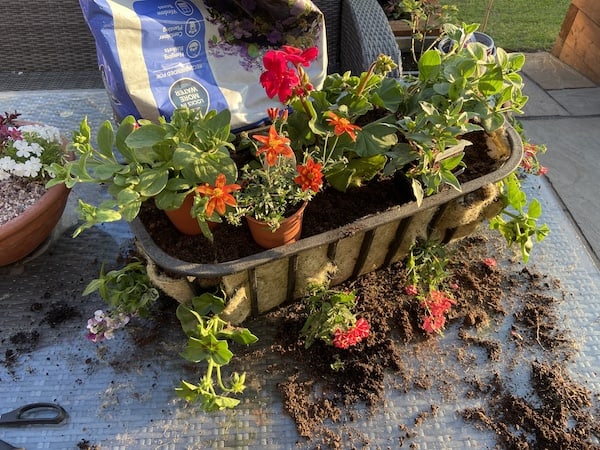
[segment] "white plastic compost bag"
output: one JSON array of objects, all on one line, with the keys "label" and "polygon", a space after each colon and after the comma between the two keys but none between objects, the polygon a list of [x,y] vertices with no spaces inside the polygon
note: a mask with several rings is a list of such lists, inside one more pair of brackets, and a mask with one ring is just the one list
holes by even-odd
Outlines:
[{"label": "white plastic compost bag", "polygon": [[267,107],[278,106],[277,99],[269,99],[259,82],[259,75],[263,71],[262,56],[268,49],[288,45],[304,48],[317,47],[320,55],[307,71],[317,89],[325,78],[327,62],[324,19],[322,13],[308,0],[79,0],[84,16],[95,39],[99,66],[117,119],[121,119],[128,115],[154,120],[161,116],[168,118],[176,107],[185,106],[203,111],[229,109],[232,113],[232,129],[238,129],[257,124],[265,118]]}]

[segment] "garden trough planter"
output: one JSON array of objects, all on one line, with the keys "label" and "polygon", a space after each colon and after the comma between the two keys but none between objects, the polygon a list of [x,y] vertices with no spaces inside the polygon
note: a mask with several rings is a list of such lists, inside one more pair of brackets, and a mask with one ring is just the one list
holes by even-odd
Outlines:
[{"label": "garden trough planter", "polygon": [[140,251],[148,261],[148,272],[156,286],[180,302],[186,302],[204,290],[220,285],[228,298],[228,305],[221,317],[237,324],[249,317],[264,313],[289,300],[302,297],[310,279],[323,281],[331,275],[330,286],[338,285],[346,280],[372,271],[403,259],[417,238],[433,239],[446,243],[471,234],[483,220],[495,216],[502,207],[495,183],[506,177],[518,167],[522,157],[523,148],[521,139],[512,127],[506,126],[504,139],[494,139],[494,143],[502,140],[500,152],[507,159],[499,168],[488,174],[462,184],[462,191],[448,189],[424,199],[419,208],[414,201],[360,219],[342,227],[300,240],[292,244],[267,250],[244,258],[216,264],[201,264],[185,262],[166,253],[155,244],[139,218],[130,223]]}]

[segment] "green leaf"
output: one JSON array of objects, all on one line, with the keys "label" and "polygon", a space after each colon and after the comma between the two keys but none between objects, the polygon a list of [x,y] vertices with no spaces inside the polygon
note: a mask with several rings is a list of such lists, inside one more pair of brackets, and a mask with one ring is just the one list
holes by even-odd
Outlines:
[{"label": "green leaf", "polygon": [[417,206],[421,206],[424,197],[424,193],[422,185],[419,180],[413,178],[411,184],[412,190],[416,200]]},{"label": "green leaf", "polygon": [[160,126],[155,124],[149,124],[140,127],[127,136],[124,141],[126,145],[133,149],[145,149],[151,147],[165,138],[166,130]]},{"label": "green leaf", "polygon": [[189,337],[187,346],[182,353],[182,357],[191,362],[211,361],[220,366],[228,364],[234,354],[228,349],[227,341],[221,340],[217,340],[215,336],[211,334],[199,338]]},{"label": "green leaf", "polygon": [[194,310],[198,312],[201,316],[207,316],[210,314],[220,314],[224,310],[225,306],[225,300],[222,298],[217,296],[210,293],[203,293],[203,294],[192,299],[192,303]]},{"label": "green leaf", "polygon": [[441,68],[441,56],[438,51],[431,49],[422,54],[422,55],[418,62],[419,78],[422,82],[433,80],[437,77],[440,72]]},{"label": "green leaf", "polygon": [[101,126],[98,131],[97,136],[97,143],[100,153],[109,158],[113,159],[113,148],[115,136],[112,125],[109,121],[105,121]]},{"label": "green leaf", "polygon": [[248,345],[257,342],[258,338],[247,329],[245,328],[228,328],[230,329],[225,329],[220,332],[219,336],[233,341],[239,344]]},{"label": "green leaf", "polygon": [[191,336],[198,336],[198,326],[203,324],[203,319],[198,313],[194,311],[184,304],[179,304],[176,310],[176,315],[180,322],[183,330],[186,335]]},{"label": "green leaf", "polygon": [[137,189],[141,196],[150,197],[155,196],[163,190],[166,186],[168,181],[169,173],[168,169],[162,168],[155,169],[147,169],[140,174]]},{"label": "green leaf", "polygon": [[540,203],[537,199],[533,199],[530,203],[528,209],[528,216],[531,218],[536,219],[540,217],[542,213],[542,208]]}]

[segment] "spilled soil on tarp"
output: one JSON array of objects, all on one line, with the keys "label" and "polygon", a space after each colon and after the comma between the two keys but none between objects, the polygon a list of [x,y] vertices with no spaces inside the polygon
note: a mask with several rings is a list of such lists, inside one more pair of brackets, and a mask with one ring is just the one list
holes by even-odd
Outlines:
[{"label": "spilled soil on tarp", "polygon": [[[452,293],[457,302],[450,314],[444,335],[426,336],[420,327],[421,314],[415,299],[404,294],[405,274],[401,263],[363,276],[341,287],[356,290],[359,298],[357,314],[370,321],[372,333],[367,340],[347,350],[339,350],[317,342],[307,350],[298,335],[308,315],[303,302],[288,305],[247,323],[249,329],[274,329],[257,350],[250,346],[242,359],[279,355],[281,362],[271,366],[269,371],[280,379],[278,386],[285,410],[294,420],[299,434],[307,439],[312,448],[362,448],[369,446],[368,438],[352,428],[352,422],[386,406],[390,395],[429,395],[438,399],[416,415],[409,413],[391,425],[401,433],[395,447],[418,448],[419,427],[442,411],[449,413],[445,400],[462,407],[452,412],[474,428],[494,434],[498,449],[599,449],[600,429],[597,406],[593,402],[595,394],[569,376],[567,365],[576,352],[568,332],[562,326],[557,307],[565,300],[559,282],[513,261],[512,255],[501,261],[501,242],[478,235],[451,246],[453,280],[458,286]],[[499,259],[497,266],[490,268],[483,261],[491,252]],[[484,377],[480,371],[469,371],[474,366],[486,368]]]}]

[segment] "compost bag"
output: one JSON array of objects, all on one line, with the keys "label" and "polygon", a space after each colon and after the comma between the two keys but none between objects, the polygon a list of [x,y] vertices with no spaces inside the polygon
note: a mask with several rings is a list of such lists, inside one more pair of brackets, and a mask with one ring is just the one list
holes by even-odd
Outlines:
[{"label": "compost bag", "polygon": [[267,50],[290,44],[300,48],[317,47],[320,55],[307,71],[314,85],[319,87],[325,77],[327,62],[325,28],[323,15],[311,1],[305,0],[132,0],[79,0],[83,15],[95,39],[99,66],[117,121],[128,115],[153,120],[161,116],[169,119],[175,107],[185,106],[203,111],[229,109],[232,113],[232,129],[238,129],[257,124],[265,118],[267,108],[278,106],[278,98],[269,99],[258,80],[263,69],[262,57]]}]

